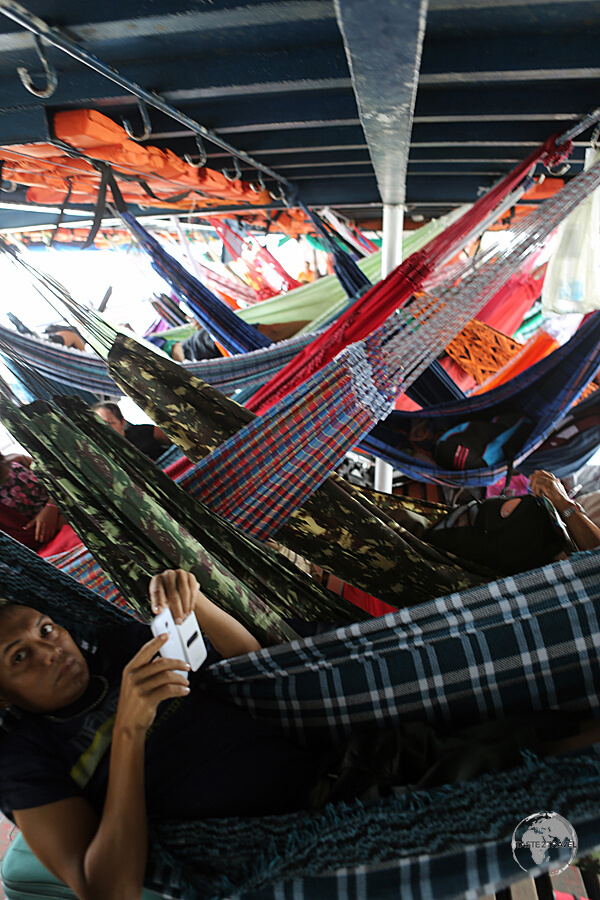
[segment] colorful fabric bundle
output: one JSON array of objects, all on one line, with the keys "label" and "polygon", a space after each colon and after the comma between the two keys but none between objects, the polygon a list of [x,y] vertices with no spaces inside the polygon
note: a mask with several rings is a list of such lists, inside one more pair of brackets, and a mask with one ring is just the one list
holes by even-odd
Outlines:
[{"label": "colorful fabric bundle", "polygon": [[[414,719],[457,728],[532,710],[559,709],[596,714],[600,635],[600,554],[592,552],[528,573],[375,620],[218,663],[209,670],[210,689],[250,710],[305,744],[337,738],[354,730]],[[358,803],[331,805],[319,813],[195,822],[152,822],[147,886],[172,896],[225,898],[242,894],[249,900],[299,900],[346,895],[392,900],[404,895],[450,896],[496,891],[520,875],[510,848],[513,831],[528,810],[555,809],[576,828],[581,854],[600,844],[600,820],[596,800],[600,783],[600,758],[593,749],[564,759],[524,757],[521,766],[429,792],[415,792],[367,806]],[[45,564],[24,548],[1,536],[0,594],[34,605],[82,639],[94,642],[100,630],[125,615]],[[545,872],[555,861],[535,866],[531,861],[531,876]]]}]

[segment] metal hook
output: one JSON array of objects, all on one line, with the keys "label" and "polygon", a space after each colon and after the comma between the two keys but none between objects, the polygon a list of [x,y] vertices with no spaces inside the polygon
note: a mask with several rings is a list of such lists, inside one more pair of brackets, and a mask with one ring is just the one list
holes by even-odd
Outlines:
[{"label": "metal hook", "polygon": [[234,174],[232,177],[229,173],[224,167],[221,172],[228,181],[240,180],[242,176],[240,166],[237,157],[233,157],[234,167]]},{"label": "metal hook", "polygon": [[565,163],[559,170],[554,171],[552,165],[547,165],[545,166],[550,176],[555,177],[559,177],[563,175],[570,170],[571,166],[569,163]]},{"label": "metal hook", "polygon": [[185,154],[183,158],[187,164],[195,168],[201,168],[205,166],[207,162],[207,154],[200,135],[199,134],[195,134],[196,143],[200,156],[199,162],[194,162],[189,154]]},{"label": "metal hook", "polygon": [[258,176],[258,188],[253,182],[249,182],[249,186],[251,190],[257,193],[261,191],[266,190],[266,186],[264,180],[262,172],[259,169]]},{"label": "metal hook", "polygon": [[27,68],[25,67],[18,67],[17,72],[24,87],[32,94],[40,98],[50,98],[54,93],[58,83],[58,77],[56,71],[47,59],[40,37],[36,33],[34,36],[35,45],[46,76],[46,87],[42,88],[37,88],[34,84]]},{"label": "metal hook", "polygon": [[131,139],[137,142],[141,142],[146,140],[151,136],[152,128],[147,107],[143,100],[138,99],[138,108],[143,121],[144,131],[139,137],[134,134],[129,120],[122,119],[124,129]]},{"label": "metal hook", "polygon": [[283,184],[279,182],[278,185],[279,192],[276,194],[270,191],[271,198],[275,201],[280,201],[287,205],[288,203],[286,195],[284,189]]}]

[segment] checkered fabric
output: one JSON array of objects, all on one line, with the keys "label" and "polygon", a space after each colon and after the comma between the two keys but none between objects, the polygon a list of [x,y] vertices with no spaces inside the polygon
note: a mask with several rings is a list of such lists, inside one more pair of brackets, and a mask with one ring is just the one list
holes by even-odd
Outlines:
[{"label": "checkered fabric", "polygon": [[[220,446],[199,464],[205,480],[201,498],[214,510],[245,531],[262,539],[269,538],[320,485],[346,452],[366,436],[376,422],[390,414],[392,397],[414,383],[447,344],[507,281],[527,257],[588,194],[600,185],[600,163],[569,182],[567,186],[529,215],[515,231],[509,250],[500,258],[491,252],[486,263],[463,278],[457,287],[455,277],[437,287],[435,296],[423,292],[364,340],[346,348],[335,359]],[[599,368],[600,356],[595,352],[588,367],[585,358],[577,359],[587,380],[575,373],[570,402],[574,402]],[[545,418],[545,410],[536,408],[531,413],[542,425],[530,448],[540,442],[564,412]],[[484,474],[490,484],[499,476],[487,469]]]},{"label": "checkered fabric", "polygon": [[250,706],[254,712],[277,721],[295,737],[307,741],[325,731],[336,738],[368,720],[391,724],[401,719],[425,718],[433,724],[466,724],[532,709],[576,707],[600,715],[597,685],[600,678],[600,551],[591,551],[545,567],[440,598],[418,606],[239,659],[221,662],[211,670],[214,681],[235,701]]},{"label": "checkered fabric", "polygon": [[[465,724],[546,708],[577,709],[597,716],[600,636],[600,552],[591,552],[539,570],[457,594],[370,622],[216,664],[210,671],[213,689],[283,727],[289,734],[308,743],[324,734],[339,736],[361,725],[424,718],[433,723]],[[594,750],[555,761],[527,758],[521,767],[431,792],[413,794],[398,805],[394,799],[358,810],[355,805],[336,809],[334,822],[327,811],[302,823],[302,814],[263,820],[222,820],[190,825],[156,838],[171,854],[186,856],[186,845],[212,848],[229,874],[249,847],[253,854],[261,846],[262,889],[239,892],[247,900],[317,900],[324,898],[470,898],[495,891],[523,875],[512,857],[510,840],[519,820],[539,810],[552,809],[566,817],[577,830],[581,854],[600,844],[600,816],[596,807],[600,780],[600,758]],[[324,844],[333,858],[318,861]],[[261,881],[258,874],[245,882],[254,887]],[[549,865],[532,868],[530,875],[538,875]],[[214,896],[228,896],[214,886]]]}]

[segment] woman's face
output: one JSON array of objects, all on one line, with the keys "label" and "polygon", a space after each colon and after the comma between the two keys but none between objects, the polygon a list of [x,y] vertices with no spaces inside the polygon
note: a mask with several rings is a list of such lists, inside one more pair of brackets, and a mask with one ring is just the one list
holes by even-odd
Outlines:
[{"label": "woman's face", "polygon": [[101,407],[95,410],[96,414],[115,430],[124,436],[125,428],[125,420],[118,418],[113,412],[103,407]]},{"label": "woman's face", "polygon": [[38,713],[47,713],[58,710],[79,699],[86,690],[89,680],[88,666],[79,648],[65,629],[53,622],[51,618],[30,607],[20,606],[10,606],[0,610],[0,703],[5,706],[14,704],[22,709]]}]

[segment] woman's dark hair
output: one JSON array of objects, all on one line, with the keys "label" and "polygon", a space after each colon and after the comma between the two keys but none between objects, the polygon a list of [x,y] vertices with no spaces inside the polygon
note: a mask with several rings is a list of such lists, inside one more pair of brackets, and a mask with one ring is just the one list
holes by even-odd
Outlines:
[{"label": "woman's dark hair", "polygon": [[91,408],[94,412],[100,409],[105,409],[117,417],[118,420],[124,422],[125,419],[119,407],[116,403],[109,401],[104,402],[99,402],[93,405]]}]

